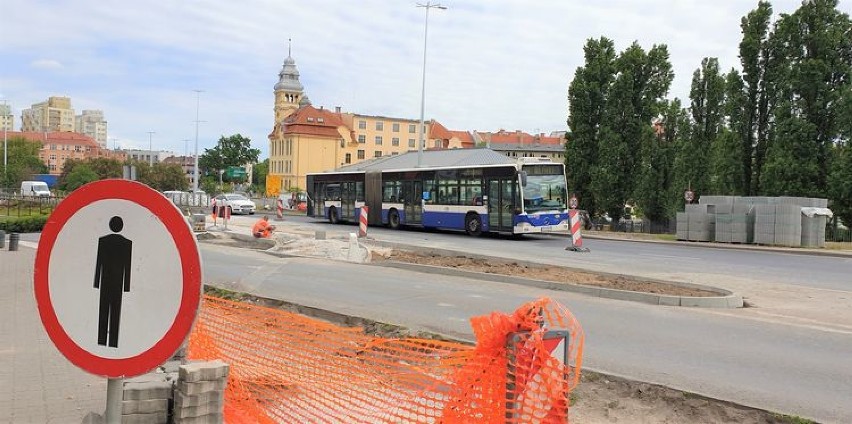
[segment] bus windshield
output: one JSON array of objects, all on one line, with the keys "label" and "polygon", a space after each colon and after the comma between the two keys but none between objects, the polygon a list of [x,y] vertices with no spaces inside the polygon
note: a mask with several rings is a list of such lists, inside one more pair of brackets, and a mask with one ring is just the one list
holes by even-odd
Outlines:
[{"label": "bus windshield", "polygon": [[564,210],[566,207],[566,187],[565,176],[561,174],[555,175],[528,175],[526,179],[526,186],[523,187],[524,207],[525,212],[532,213],[543,211]]}]

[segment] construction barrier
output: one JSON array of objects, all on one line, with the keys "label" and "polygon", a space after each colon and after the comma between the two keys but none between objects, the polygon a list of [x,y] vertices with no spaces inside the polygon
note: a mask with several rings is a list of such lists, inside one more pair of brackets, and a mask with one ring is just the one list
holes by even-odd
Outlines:
[{"label": "construction barrier", "polygon": [[358,237],[366,237],[367,233],[368,221],[368,214],[369,208],[365,205],[361,206],[359,216],[359,230]]},{"label": "construction barrier", "polygon": [[581,249],[583,244],[581,230],[582,223],[580,218],[579,213],[576,209],[569,210],[571,228],[572,242],[573,248],[577,249]]},{"label": "construction barrier", "polygon": [[[581,326],[566,308],[548,299],[541,299],[524,305],[511,314],[496,312],[471,319],[477,346],[430,339],[373,337],[356,328],[342,327],[281,310],[205,296],[194,330],[189,339],[188,357],[192,359],[221,359],[231,366],[225,397],[225,423],[444,423],[564,423],[568,421],[569,393],[579,382],[584,337]],[[545,334],[560,330],[564,336],[564,356],[556,359],[551,353],[554,347]]]},{"label": "construction barrier", "polygon": [[282,199],[278,198],[277,200],[276,215],[277,220],[283,220],[283,212],[284,208]]}]

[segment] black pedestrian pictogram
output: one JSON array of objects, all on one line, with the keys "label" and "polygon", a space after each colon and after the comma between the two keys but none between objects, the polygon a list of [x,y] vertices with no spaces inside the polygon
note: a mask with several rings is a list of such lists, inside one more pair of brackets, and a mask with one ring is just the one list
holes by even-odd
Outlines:
[{"label": "black pedestrian pictogram", "polygon": [[[100,289],[99,321],[98,332],[98,344],[111,347],[118,347],[118,339],[122,300],[122,293],[130,291],[132,241],[119,234],[110,234],[99,238],[94,283],[94,289]],[[119,233],[123,228],[123,220],[117,216],[110,218],[109,227],[115,233]]]}]

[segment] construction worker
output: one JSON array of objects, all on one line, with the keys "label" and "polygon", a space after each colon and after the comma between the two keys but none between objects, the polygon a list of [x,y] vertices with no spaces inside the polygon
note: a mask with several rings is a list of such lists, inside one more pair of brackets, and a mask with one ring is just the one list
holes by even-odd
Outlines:
[{"label": "construction worker", "polygon": [[252,229],[252,235],[256,238],[268,238],[272,235],[270,234],[275,230],[275,226],[268,223],[268,217],[269,216],[265,215],[255,223]]}]

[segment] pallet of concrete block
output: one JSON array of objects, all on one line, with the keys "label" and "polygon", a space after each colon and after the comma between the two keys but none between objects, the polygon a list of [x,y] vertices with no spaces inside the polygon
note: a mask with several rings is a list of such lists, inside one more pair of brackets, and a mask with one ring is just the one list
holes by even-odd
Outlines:
[{"label": "pallet of concrete block", "polygon": [[210,424],[223,422],[224,396],[230,366],[219,360],[214,361],[194,362],[180,366],[179,371],[179,377],[174,396],[174,403],[173,420],[174,424]]},{"label": "pallet of concrete block", "polygon": [[732,243],[732,214],[728,213],[722,213],[724,214],[717,213],[715,216],[715,242]]},{"label": "pallet of concrete block", "polygon": [[775,236],[774,245],[790,247],[797,247],[801,246],[801,234],[802,230],[801,221],[801,206],[790,201],[790,203],[780,203],[775,206],[775,229],[774,227]]},{"label": "pallet of concrete block", "polygon": [[[691,241],[712,241],[711,232],[715,226],[715,220],[708,212],[708,204],[690,204],[686,206],[688,226],[688,235],[687,239]],[[714,224],[711,226],[711,221]]]},{"label": "pallet of concrete block", "polygon": [[688,240],[688,214],[685,212],[676,212],[676,232],[677,240]]},{"label": "pallet of concrete block", "polygon": [[742,244],[751,243],[753,239],[754,230],[753,217],[744,213],[731,213],[731,243],[738,243]]},{"label": "pallet of concrete block", "polygon": [[174,375],[166,373],[149,373],[137,377],[126,379],[123,384],[123,393],[121,422],[128,424],[164,424],[168,423],[169,403],[173,396]]},{"label": "pallet of concrete block", "polygon": [[776,204],[754,204],[754,214],[755,218],[754,223],[754,244],[774,245],[775,241],[775,220]]},{"label": "pallet of concrete block", "polygon": [[816,247],[820,248],[825,247],[825,233],[826,221],[833,216],[832,211],[827,208],[821,207],[803,207],[801,220],[802,226],[802,232],[801,247]]}]

